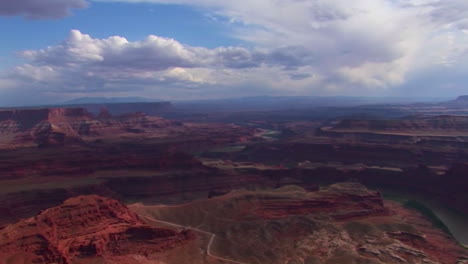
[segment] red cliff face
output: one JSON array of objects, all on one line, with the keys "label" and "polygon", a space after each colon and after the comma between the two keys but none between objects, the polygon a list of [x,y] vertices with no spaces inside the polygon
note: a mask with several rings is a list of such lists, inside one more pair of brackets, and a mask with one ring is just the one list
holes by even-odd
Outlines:
[{"label": "red cliff face", "polygon": [[40,109],[17,109],[0,111],[0,122],[6,122],[16,125],[16,131],[23,131],[31,129],[40,123],[45,121],[56,122],[70,122],[74,120],[84,121],[87,120],[92,120],[92,116],[85,110],[81,108],[44,108]]},{"label": "red cliff face", "polygon": [[67,200],[60,206],[46,210],[35,217],[7,226],[0,230],[0,258],[20,259],[24,262],[17,263],[55,263],[68,264],[94,257],[123,256],[131,254],[146,256],[150,254],[165,251],[183,244],[194,238],[194,234],[188,231],[178,232],[168,229],[150,227],[140,220],[137,215],[129,211],[127,207],[112,199],[92,195],[90,196],[81,196]]},{"label": "red cliff face", "polygon": [[76,128],[82,124],[91,122],[93,118],[86,110],[79,108],[71,108],[67,109],[63,108],[47,108],[43,109],[19,109],[0,111],[0,133],[5,139],[10,137],[10,142],[1,142],[8,144],[14,144],[35,143],[41,146],[58,145],[62,145],[69,142],[80,142],[80,136]]},{"label": "red cliff face", "polygon": [[143,113],[127,114],[120,116],[112,117],[108,112],[95,117],[86,110],[82,108],[45,108],[43,109],[19,109],[0,111],[0,134],[3,138],[0,142],[0,144],[11,145],[18,145],[31,143],[35,143],[40,146],[49,146],[64,145],[70,143],[78,143],[87,137],[101,137],[111,135],[116,135],[126,133],[142,133],[148,130],[178,125],[180,124],[157,117],[150,117]]}]

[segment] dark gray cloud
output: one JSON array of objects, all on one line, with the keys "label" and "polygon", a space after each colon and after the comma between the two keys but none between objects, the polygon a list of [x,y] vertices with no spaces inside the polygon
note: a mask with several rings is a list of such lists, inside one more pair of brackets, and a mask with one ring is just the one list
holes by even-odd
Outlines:
[{"label": "dark gray cloud", "polygon": [[302,80],[313,76],[312,74],[308,73],[291,73],[293,74],[289,74],[289,77],[293,80]]},{"label": "dark gray cloud", "polygon": [[61,18],[70,15],[71,9],[80,9],[88,7],[88,2],[85,0],[0,0],[0,16],[22,16],[26,17],[30,19],[52,19]]},{"label": "dark gray cloud", "polygon": [[227,67],[236,69],[249,68],[253,68],[258,67],[265,62],[266,55],[262,53],[258,52],[253,52],[247,49],[238,47],[229,47],[227,48],[219,48],[213,51],[214,56],[213,59],[214,64],[218,64]]},{"label": "dark gray cloud", "polygon": [[462,29],[468,29],[468,1],[464,0],[443,0],[439,1],[429,1],[420,3],[419,6],[427,7],[430,12],[432,20],[436,22],[444,25],[448,25],[450,24],[455,25]]}]

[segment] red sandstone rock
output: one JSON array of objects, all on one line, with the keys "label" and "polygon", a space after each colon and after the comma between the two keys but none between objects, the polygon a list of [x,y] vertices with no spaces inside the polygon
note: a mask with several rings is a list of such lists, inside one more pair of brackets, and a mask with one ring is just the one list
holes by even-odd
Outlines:
[{"label": "red sandstone rock", "polygon": [[20,255],[32,263],[58,263],[63,264],[74,263],[78,260],[92,257],[121,256],[131,254],[146,256],[153,253],[162,252],[181,245],[194,238],[194,233],[187,231],[178,232],[170,229],[162,228],[156,228],[148,226],[126,207],[117,201],[107,198],[93,195],[89,196],[81,196],[67,200],[60,206],[46,210],[34,217],[0,229],[0,257],[6,258],[11,256]]},{"label": "red sandstone rock", "polygon": [[127,114],[120,116],[112,117],[108,112],[104,111],[96,118],[91,114],[82,108],[45,108],[43,109],[19,109],[0,111],[0,134],[5,142],[0,142],[6,144],[6,143],[17,144],[33,142],[41,146],[50,146],[63,145],[69,143],[78,143],[82,141],[83,137],[91,137],[113,135],[127,133],[145,132],[146,129],[155,129],[180,125],[179,123],[171,121],[158,117],[150,117],[143,113]]}]

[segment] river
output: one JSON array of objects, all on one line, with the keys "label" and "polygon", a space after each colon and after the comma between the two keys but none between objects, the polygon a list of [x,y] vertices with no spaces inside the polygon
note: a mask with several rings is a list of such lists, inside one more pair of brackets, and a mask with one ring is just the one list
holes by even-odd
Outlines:
[{"label": "river", "polygon": [[439,202],[427,197],[421,195],[405,193],[399,193],[394,191],[384,190],[380,189],[384,196],[398,197],[399,199],[412,200],[424,205],[432,211],[444,224],[448,228],[452,235],[458,242],[466,247],[468,246],[468,216],[448,208]]}]

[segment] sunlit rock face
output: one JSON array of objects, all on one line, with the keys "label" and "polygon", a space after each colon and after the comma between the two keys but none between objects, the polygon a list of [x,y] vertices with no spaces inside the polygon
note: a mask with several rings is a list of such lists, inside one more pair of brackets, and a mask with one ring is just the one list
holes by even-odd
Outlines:
[{"label": "sunlit rock face", "polygon": [[151,117],[142,112],[125,114],[113,116],[105,110],[100,114],[95,116],[83,108],[43,108],[39,109],[17,109],[0,111],[0,134],[3,138],[0,142],[0,144],[14,146],[34,143],[41,147],[56,146],[62,146],[66,144],[78,144],[87,138],[113,136],[128,133],[143,133],[157,129],[173,126],[180,126],[180,123],[171,121],[158,117]]},{"label": "sunlit rock face", "polygon": [[147,256],[153,253],[161,252],[172,249],[194,239],[196,235],[189,231],[178,232],[167,228],[156,228],[148,226],[135,214],[129,211],[127,207],[115,200],[94,195],[77,197],[66,200],[62,205],[44,211],[35,217],[21,221],[15,224],[9,225],[0,230],[0,259],[7,259],[13,261],[5,263],[58,263],[62,264],[77,263],[86,259],[99,258],[104,259],[115,256],[136,255]]}]

